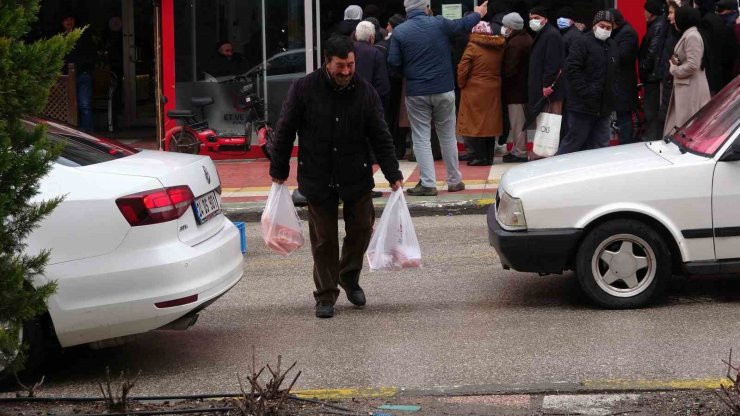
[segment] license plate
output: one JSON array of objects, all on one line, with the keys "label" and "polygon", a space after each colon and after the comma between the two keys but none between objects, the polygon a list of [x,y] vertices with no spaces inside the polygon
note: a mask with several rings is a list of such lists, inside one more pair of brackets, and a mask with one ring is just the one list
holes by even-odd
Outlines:
[{"label": "license plate", "polygon": [[221,205],[220,196],[216,191],[212,191],[195,199],[193,207],[198,224],[202,224],[221,212]]}]

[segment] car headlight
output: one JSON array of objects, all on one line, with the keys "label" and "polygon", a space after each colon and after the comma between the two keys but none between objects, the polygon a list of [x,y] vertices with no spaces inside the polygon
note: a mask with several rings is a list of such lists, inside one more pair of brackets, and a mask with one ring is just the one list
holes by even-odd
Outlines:
[{"label": "car headlight", "polygon": [[497,204],[496,216],[499,223],[505,230],[513,231],[516,230],[525,230],[527,227],[522,201],[518,198],[514,198],[505,192],[501,192],[498,197]]}]

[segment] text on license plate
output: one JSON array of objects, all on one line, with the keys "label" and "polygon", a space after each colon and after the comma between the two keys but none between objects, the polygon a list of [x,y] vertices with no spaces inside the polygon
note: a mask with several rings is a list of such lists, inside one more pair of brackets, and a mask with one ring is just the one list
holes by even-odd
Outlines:
[{"label": "text on license plate", "polygon": [[195,199],[193,205],[197,221],[200,224],[204,223],[214,216],[221,212],[220,197],[216,191],[212,191]]}]

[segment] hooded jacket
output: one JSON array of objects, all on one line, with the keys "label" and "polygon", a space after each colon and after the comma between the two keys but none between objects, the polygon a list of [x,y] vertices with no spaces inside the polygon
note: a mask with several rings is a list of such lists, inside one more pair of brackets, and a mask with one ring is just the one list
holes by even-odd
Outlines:
[{"label": "hooded jacket", "polygon": [[410,10],[407,15],[407,20],[394,29],[391,39],[388,61],[390,66],[401,70],[406,78],[406,96],[420,96],[446,93],[454,90],[454,79],[452,66],[451,38],[455,35],[461,35],[470,31],[480,20],[481,16],[477,13],[472,13],[462,19],[452,20],[446,19],[440,16],[429,16],[422,10]]}]

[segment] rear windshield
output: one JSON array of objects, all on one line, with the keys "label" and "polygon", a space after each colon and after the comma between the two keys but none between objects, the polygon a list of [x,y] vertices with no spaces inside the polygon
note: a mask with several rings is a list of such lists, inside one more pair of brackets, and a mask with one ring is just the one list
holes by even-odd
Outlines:
[{"label": "rear windshield", "polygon": [[694,115],[685,125],[677,130],[672,136],[673,141],[693,153],[711,157],[718,151],[740,123],[740,77],[738,77],[727,86]]},{"label": "rear windshield", "polygon": [[54,144],[60,144],[62,147],[61,153],[55,162],[65,166],[75,167],[86,166],[110,161],[118,159],[134,154],[134,153],[123,148],[112,146],[102,142],[97,142],[70,135],[64,135],[50,133],[46,134],[50,142]]}]

